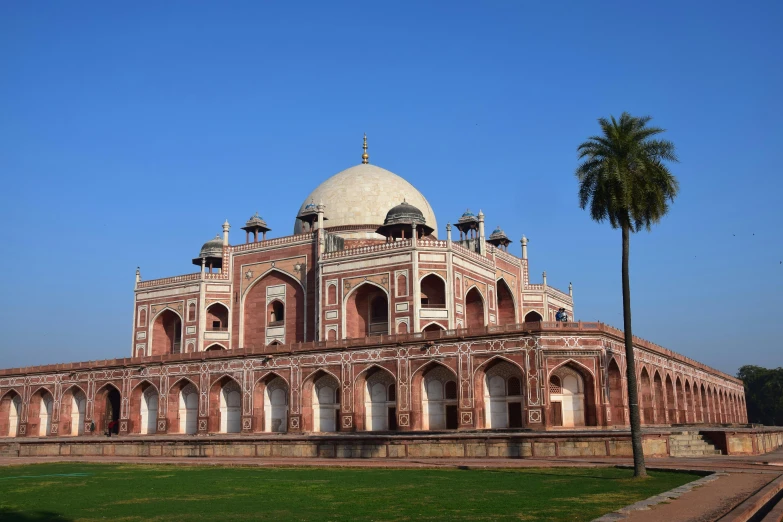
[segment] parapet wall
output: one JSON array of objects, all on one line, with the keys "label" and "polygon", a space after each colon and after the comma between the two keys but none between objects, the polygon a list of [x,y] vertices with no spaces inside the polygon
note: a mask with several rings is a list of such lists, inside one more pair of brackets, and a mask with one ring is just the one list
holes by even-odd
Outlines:
[{"label": "parapet wall", "polygon": [[[0,441],[0,456],[37,457],[188,457],[281,458],[385,458],[394,459],[417,458],[542,458],[569,457],[632,457],[630,432],[608,431],[575,433],[558,432],[505,434],[499,433],[413,434],[362,434],[321,436],[311,435],[294,436],[212,437],[161,437],[88,439],[20,439]],[[783,446],[783,428],[755,428],[753,429],[702,431],[726,454],[726,446],[730,455],[756,455],[767,453]],[[645,455],[649,457],[670,457],[670,432],[645,433],[643,441]]]}]

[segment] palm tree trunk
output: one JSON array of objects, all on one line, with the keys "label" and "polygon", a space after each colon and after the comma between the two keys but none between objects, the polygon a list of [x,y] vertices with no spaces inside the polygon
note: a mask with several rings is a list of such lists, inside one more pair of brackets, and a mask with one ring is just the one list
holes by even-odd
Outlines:
[{"label": "palm tree trunk", "polygon": [[625,224],[622,228],[622,275],[623,309],[627,382],[628,388],[628,400],[630,415],[631,433],[634,464],[634,477],[647,477],[643,451],[637,381],[636,376],[631,319],[631,305],[629,271],[629,244],[630,228]]}]

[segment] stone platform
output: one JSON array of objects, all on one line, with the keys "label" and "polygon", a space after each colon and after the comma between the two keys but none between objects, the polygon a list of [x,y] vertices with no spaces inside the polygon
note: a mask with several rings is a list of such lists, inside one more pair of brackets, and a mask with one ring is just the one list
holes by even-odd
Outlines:
[{"label": "stone platform", "polygon": [[[274,434],[186,436],[180,435],[106,437],[102,436],[72,437],[12,438],[0,439],[0,457],[196,457],[287,458],[371,458],[376,459],[437,458],[526,458],[587,457],[631,457],[632,450],[629,430],[596,429],[579,431],[486,431],[378,433],[292,434]],[[677,439],[685,431],[705,436],[714,446],[714,454],[731,455],[759,455],[783,447],[783,428],[740,428],[710,427],[704,430],[673,427],[644,430],[643,444],[646,455],[652,457],[677,456]]]}]

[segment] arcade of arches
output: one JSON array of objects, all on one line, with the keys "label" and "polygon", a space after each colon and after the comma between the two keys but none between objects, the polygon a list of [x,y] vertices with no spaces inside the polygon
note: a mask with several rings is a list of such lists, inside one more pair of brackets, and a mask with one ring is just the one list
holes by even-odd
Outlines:
[{"label": "arcade of arches", "polygon": [[[573,429],[627,425],[628,414],[624,360],[620,355],[563,356],[563,350],[522,348],[519,335],[505,334],[504,345],[462,341],[457,344],[406,344],[310,353],[234,358],[222,348],[200,363],[174,360],[151,366],[104,371],[118,377],[87,382],[88,372],[72,372],[59,375],[60,386],[7,386],[8,379],[0,376],[0,437],[53,436],[207,434],[364,431],[453,430]],[[642,419],[644,425],[735,424],[747,422],[741,384],[724,377],[675,372],[640,360],[638,378]],[[364,329],[385,321],[388,295],[374,284],[356,287],[353,305]]]}]

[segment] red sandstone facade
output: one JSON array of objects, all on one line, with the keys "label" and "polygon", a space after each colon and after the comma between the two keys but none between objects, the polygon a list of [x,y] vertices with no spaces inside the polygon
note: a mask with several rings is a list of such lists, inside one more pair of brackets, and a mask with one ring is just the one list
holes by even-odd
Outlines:
[{"label": "red sandstone facade", "polygon": [[[573,295],[543,284],[530,283],[526,239],[521,259],[505,251],[509,242],[500,229],[485,239],[483,215],[464,214],[457,224],[461,239],[453,240],[449,224],[446,240],[438,240],[424,221],[387,214],[386,223],[328,225],[329,206],[310,204],[298,215],[301,234],[266,240],[266,223],[255,215],[246,226],[246,244],[229,245],[229,223],[224,224],[223,237],[207,242],[195,262],[202,270],[192,274],[147,281],[136,278],[131,357],[127,359],[0,371],[0,436],[98,435],[112,428],[121,435],[134,434],[448,430],[525,428],[535,430],[622,426],[628,423],[623,333],[600,323],[554,321],[558,308],[573,316]],[[647,425],[747,423],[743,386],[739,380],[646,341],[635,341],[643,423]]]}]

